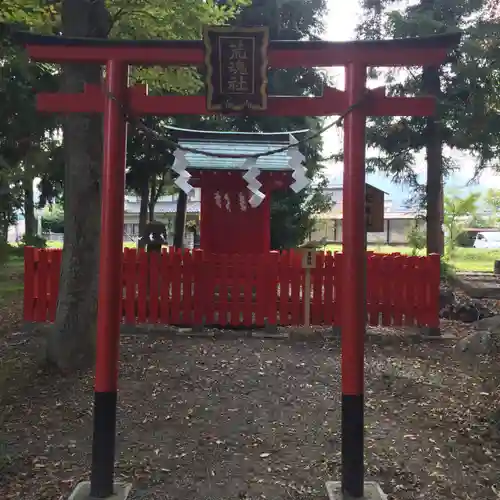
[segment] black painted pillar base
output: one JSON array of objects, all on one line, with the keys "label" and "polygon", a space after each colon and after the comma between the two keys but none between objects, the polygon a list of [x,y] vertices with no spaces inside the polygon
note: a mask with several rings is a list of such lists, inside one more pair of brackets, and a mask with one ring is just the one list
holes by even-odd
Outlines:
[{"label": "black painted pillar base", "polygon": [[110,497],[113,493],[115,446],[116,420],[117,391],[112,392],[95,392],[94,407],[94,425],[92,455],[91,482],[90,496],[98,499]]},{"label": "black painted pillar base", "polygon": [[353,498],[362,498],[364,493],[364,395],[342,395],[342,492],[349,495]]}]

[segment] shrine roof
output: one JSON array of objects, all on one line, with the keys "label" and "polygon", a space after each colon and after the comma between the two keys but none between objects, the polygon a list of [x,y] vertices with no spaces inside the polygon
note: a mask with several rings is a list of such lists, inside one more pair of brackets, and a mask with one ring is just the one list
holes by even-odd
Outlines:
[{"label": "shrine roof", "polygon": [[[255,154],[268,152],[281,147],[288,146],[289,141],[274,141],[252,140],[238,141],[216,140],[213,139],[209,140],[180,140],[179,144],[184,147],[195,148],[199,150],[217,154]],[[211,157],[196,153],[186,152],[186,159],[189,164],[188,168],[199,169],[244,170],[243,165],[246,159],[225,158]],[[289,159],[287,151],[282,152],[259,158],[257,161],[257,167],[262,170],[290,170],[289,163]]]},{"label": "shrine roof", "polygon": [[303,129],[286,131],[270,132],[253,132],[231,131],[218,131],[212,130],[190,129],[173,126],[166,127],[181,141],[185,140],[202,141],[206,142],[211,141],[225,142],[231,145],[235,142],[239,142],[243,143],[250,142],[260,142],[272,145],[276,148],[281,147],[288,144],[291,134],[299,140],[304,138],[303,134],[311,133],[310,129]]}]

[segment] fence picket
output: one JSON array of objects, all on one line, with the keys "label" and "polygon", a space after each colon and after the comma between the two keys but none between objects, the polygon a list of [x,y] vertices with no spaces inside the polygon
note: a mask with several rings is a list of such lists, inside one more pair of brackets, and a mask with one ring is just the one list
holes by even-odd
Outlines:
[{"label": "fence picket", "polygon": [[182,276],[181,272],[182,258],[181,250],[170,246],[170,256],[172,264],[171,273],[172,278],[171,281],[171,324],[176,325],[181,325],[181,309],[180,311],[182,297],[181,294],[181,288],[182,284],[181,280]]},{"label": "fence picket", "polygon": [[393,291],[394,295],[393,320],[393,324],[399,326],[403,324],[406,295],[406,289],[407,285],[404,272],[405,258],[400,255],[395,255],[393,262]]},{"label": "fence picket", "polygon": [[132,325],[136,323],[136,290],[137,284],[136,280],[137,274],[137,253],[135,249],[125,247],[124,252],[123,286],[125,290],[124,312],[125,318],[125,323]]},{"label": "fence picket", "polygon": [[138,323],[146,323],[148,314],[147,307],[148,281],[148,255],[144,249],[139,249],[138,256],[138,286],[137,309],[137,317]]},{"label": "fence picket", "polygon": [[266,320],[269,325],[278,325],[278,315],[279,297],[278,290],[280,286],[280,276],[279,272],[281,255],[276,250],[263,257],[267,265],[263,266],[267,269],[267,274],[264,278],[266,286],[263,294],[265,303],[264,305],[266,313]]},{"label": "fence picket", "polygon": [[205,308],[204,308],[206,288],[206,284],[204,280],[204,270],[203,251],[198,249],[193,251],[193,323],[198,326],[202,325],[204,320]]},{"label": "fence picket", "polygon": [[241,288],[242,280],[242,274],[244,267],[244,263],[240,255],[231,255],[229,259],[230,264],[229,268],[230,272],[228,280],[231,284],[229,288],[230,292],[229,294],[230,300],[229,310],[230,318],[229,324],[234,327],[239,326],[240,324],[241,303],[242,287]]},{"label": "fence picket", "polygon": [[378,326],[380,310],[381,281],[378,272],[380,268],[381,257],[372,254],[367,256],[367,321],[370,326]]},{"label": "fence picket", "polygon": [[334,317],[333,315],[334,324],[340,326],[342,322],[342,261],[343,257],[342,253],[336,252],[333,259],[333,289],[334,311]]},{"label": "fence picket", "polygon": [[161,281],[160,296],[160,316],[162,324],[171,324],[171,313],[170,309],[171,299],[171,291],[172,287],[171,280],[172,275],[171,268],[171,255],[167,249],[162,249],[160,264]]},{"label": "fence picket", "polygon": [[151,324],[156,324],[159,319],[159,294],[160,290],[159,286],[160,284],[159,280],[160,270],[160,258],[161,256],[159,252],[148,252],[149,277],[148,298],[149,309],[148,312],[147,322]]},{"label": "fence picket", "polygon": [[[266,323],[272,325],[296,325],[304,323],[304,271],[301,265],[301,253],[294,251],[272,252],[262,255],[208,255],[201,250],[179,251],[171,248],[159,254],[146,252],[142,249],[125,249],[123,259],[123,317],[126,324],[147,323],[177,324],[189,326],[203,323],[221,326],[263,327]],[[374,326],[410,326],[417,324],[422,326],[439,327],[440,256],[414,257],[397,254],[389,255],[370,253],[367,257],[367,323]],[[55,318],[62,252],[62,250],[25,248],[24,321],[53,322]],[[312,281],[311,324],[340,325],[342,310],[342,253],[320,252],[317,256],[317,267],[311,271]]]},{"label": "fence picket", "polygon": [[182,282],[182,291],[181,312],[182,316],[181,320],[182,324],[193,324],[193,261],[191,252],[186,248],[182,254],[182,274],[181,278]]},{"label": "fence picket", "polygon": [[47,319],[48,293],[49,269],[49,251],[37,249],[35,256],[35,261],[37,264],[36,269],[37,297],[35,311],[35,322],[45,322]]},{"label": "fence picket", "polygon": [[279,265],[279,324],[284,325],[290,325],[290,320],[289,314],[290,300],[289,294],[290,292],[290,253],[287,249],[281,253]]},{"label": "fence picket", "polygon": [[324,263],[324,287],[323,310],[324,325],[333,325],[335,316],[334,309],[334,296],[333,292],[334,286],[334,258],[331,251],[329,251],[325,254]]},{"label": "fence picket", "polygon": [[256,256],[254,255],[243,256],[242,263],[243,272],[242,277],[242,291],[243,295],[242,314],[242,324],[249,329],[254,323],[253,315],[254,315],[253,311],[256,306],[257,274]]},{"label": "fence picket", "polygon": [[414,309],[415,301],[415,257],[410,257],[406,259],[404,272],[406,280],[406,296],[404,314],[404,326],[414,326],[415,322],[415,307]]},{"label": "fence picket", "polygon": [[324,264],[325,256],[324,252],[318,252],[316,255],[316,267],[311,270],[312,283],[311,316],[311,324],[320,325],[324,324],[323,304],[324,272]]},{"label": "fence picket", "polygon": [[381,310],[382,314],[381,323],[382,326],[392,326],[392,306],[390,302],[391,298],[390,282],[391,270],[391,258],[387,256],[383,256],[380,262],[380,266],[378,270],[377,277],[381,284],[380,290],[381,294]]},{"label": "fence picket", "polygon": [[301,324],[303,321],[303,307],[302,303],[303,289],[303,272],[301,264],[302,256],[300,253],[291,251],[291,261],[292,265],[289,269],[290,287],[290,324],[297,325]]}]

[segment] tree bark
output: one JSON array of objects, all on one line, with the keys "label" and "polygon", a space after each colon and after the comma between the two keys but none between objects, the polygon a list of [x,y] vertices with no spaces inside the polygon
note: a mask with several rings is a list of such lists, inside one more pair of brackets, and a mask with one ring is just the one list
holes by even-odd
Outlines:
[{"label": "tree bark", "polygon": [[33,177],[29,174],[30,169],[30,165],[24,165],[25,173],[23,181],[24,201],[25,232],[25,236],[32,237],[37,233],[37,225],[35,215],[34,199],[33,184]]},{"label": "tree bark", "polygon": [[140,201],[139,224],[139,235],[141,236],[144,234],[148,220],[148,214],[149,192],[149,187],[148,182],[146,179],[144,183],[141,187],[140,196]]},{"label": "tree bark", "polygon": [[184,237],[186,221],[187,201],[187,195],[184,191],[180,190],[178,196],[176,211],[176,214],[174,230],[174,247],[181,249],[184,247]]},{"label": "tree bark", "polygon": [[153,191],[151,191],[150,198],[148,204],[148,216],[149,222],[153,222],[155,217],[155,210],[156,202]]},{"label": "tree bark", "polygon": [[165,184],[165,179],[159,180],[153,177],[150,188],[150,195],[148,208],[149,216],[149,220],[150,222],[154,221],[155,215],[155,209]]},{"label": "tree bark", "polygon": [[8,238],[9,222],[9,218],[7,214],[3,213],[0,216],[0,241],[3,243],[8,243]]},{"label": "tree bark", "polygon": [[[65,166],[65,193],[64,200],[65,236],[59,296],[55,324],[48,338],[47,359],[64,373],[89,365],[93,359],[97,306],[97,287],[100,227],[100,186],[102,154],[102,119],[101,115],[73,114],[65,117],[63,127]],[[64,36],[106,38],[109,31],[110,19],[103,0],[64,0],[62,6],[62,24]],[[63,91],[71,93],[82,92],[84,83],[101,84],[101,70],[99,66],[73,64],[63,67]]]},{"label": "tree bark", "polygon": [[[440,123],[433,117],[428,117],[425,132],[427,163],[427,180],[426,193],[427,215],[427,254],[436,253],[443,256],[444,250],[444,236],[442,227],[444,214],[443,205],[443,167],[442,152],[443,144]],[[425,92],[438,98],[440,95],[440,76],[438,67],[426,67],[423,71],[423,83]]]}]

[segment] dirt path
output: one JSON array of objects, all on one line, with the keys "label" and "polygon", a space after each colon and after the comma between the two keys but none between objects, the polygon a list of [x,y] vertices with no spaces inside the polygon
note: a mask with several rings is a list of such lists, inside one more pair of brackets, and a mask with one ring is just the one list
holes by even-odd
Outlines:
[{"label": "dirt path", "polygon": [[[132,500],[325,499],[324,480],[340,477],[340,386],[339,347],[333,343],[287,343],[253,339],[222,341],[182,338],[168,340],[128,337],[123,339],[119,423],[119,448],[117,475],[134,482]],[[450,348],[439,345],[404,345],[367,346],[367,393],[366,438],[368,475],[380,481],[392,500],[482,499],[498,500],[500,443],[494,423],[489,419],[497,385],[487,362],[471,367],[453,361]],[[89,472],[92,416],[92,374],[83,374],[71,380],[56,379],[51,374],[33,371],[31,360],[40,347],[35,339],[18,344],[17,353],[27,366],[17,372],[25,381],[22,390],[4,392],[0,433],[0,497],[43,500],[67,498],[69,490]]]}]

